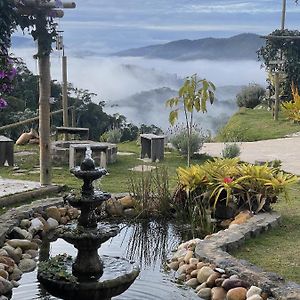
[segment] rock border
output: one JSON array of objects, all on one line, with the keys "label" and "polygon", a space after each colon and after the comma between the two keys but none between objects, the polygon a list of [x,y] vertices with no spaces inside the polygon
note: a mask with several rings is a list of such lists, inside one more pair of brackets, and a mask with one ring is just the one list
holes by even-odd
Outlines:
[{"label": "rock border", "polygon": [[20,206],[20,207],[9,209],[7,212],[0,216],[0,247],[5,243],[7,233],[11,231],[14,227],[18,225],[22,219],[27,219],[31,217],[36,213],[41,213],[47,208],[51,206],[59,206],[63,205],[63,198],[51,198],[39,200],[35,200],[35,201],[29,204]]},{"label": "rock border", "polygon": [[271,213],[261,213],[254,216],[246,222],[239,225],[235,224],[230,226],[229,228],[208,236],[205,239],[198,242],[195,249],[195,256],[201,260],[214,264],[223,269],[230,275],[237,275],[242,279],[267,291],[276,299],[281,300],[300,300],[300,285],[293,282],[286,282],[279,274],[264,271],[260,268],[244,260],[237,259],[227,252],[237,249],[249,238],[255,237],[264,232],[279,225],[282,217],[276,212]]}]

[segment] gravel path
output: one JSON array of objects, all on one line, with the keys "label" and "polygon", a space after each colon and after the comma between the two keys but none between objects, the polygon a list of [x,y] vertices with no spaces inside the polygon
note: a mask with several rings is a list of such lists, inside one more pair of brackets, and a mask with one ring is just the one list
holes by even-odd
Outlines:
[{"label": "gravel path", "polygon": [[[271,161],[276,159],[282,161],[282,169],[295,174],[300,175],[300,137],[290,137],[288,138],[284,138],[269,140],[265,140],[254,142],[248,142],[238,143],[241,149],[241,154],[240,156],[241,160],[252,163],[255,163],[255,161]],[[224,147],[224,143],[205,143],[200,153],[206,153],[213,156],[221,157],[221,152]]]}]

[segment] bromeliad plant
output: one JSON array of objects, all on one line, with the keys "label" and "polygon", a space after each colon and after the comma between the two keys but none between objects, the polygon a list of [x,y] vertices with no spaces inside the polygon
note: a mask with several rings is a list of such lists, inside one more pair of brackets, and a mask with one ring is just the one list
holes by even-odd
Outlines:
[{"label": "bromeliad plant", "polygon": [[300,97],[298,89],[293,83],[292,85],[292,92],[293,100],[290,102],[285,102],[281,104],[284,113],[286,114],[287,118],[295,122],[300,122]]},{"label": "bromeliad plant", "polygon": [[179,190],[184,191],[188,198],[192,192],[194,197],[198,197],[199,201],[209,200],[209,205],[213,211],[217,210],[224,201],[227,205],[234,203],[238,210],[247,209],[256,213],[260,211],[268,211],[271,204],[277,201],[279,194],[283,193],[288,201],[288,187],[298,181],[298,177],[294,175],[285,173],[275,168],[270,167],[266,164],[261,166],[254,165],[246,163],[240,163],[238,158],[232,159],[217,159],[207,162],[199,167],[199,165],[188,168],[178,168]]}]

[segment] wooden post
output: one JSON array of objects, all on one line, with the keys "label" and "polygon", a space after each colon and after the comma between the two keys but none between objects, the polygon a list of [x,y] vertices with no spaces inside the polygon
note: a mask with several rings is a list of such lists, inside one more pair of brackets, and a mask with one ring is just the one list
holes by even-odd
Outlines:
[{"label": "wooden post", "polygon": [[73,107],[71,111],[72,125],[72,127],[76,127],[76,119],[75,108]]},{"label": "wooden post", "polygon": [[285,29],[285,25],[286,11],[286,0],[283,0],[282,9],[281,25],[281,30],[284,30]]},{"label": "wooden post", "polygon": [[274,115],[274,120],[276,121],[278,120],[279,110],[279,101],[280,103],[279,96],[279,73],[277,70],[275,73],[275,98]]},{"label": "wooden post", "polygon": [[[40,148],[40,181],[41,185],[51,185],[52,179],[52,173],[50,151],[50,106],[49,102],[50,96],[50,59],[49,55],[42,55],[38,57],[39,73],[39,126]],[[39,50],[42,49],[41,41],[42,40],[38,39],[38,44]],[[41,53],[41,51],[38,52]]]},{"label": "wooden post", "polygon": [[68,104],[67,85],[67,58],[64,54],[62,57],[62,76],[63,80],[62,91],[62,99],[63,117],[63,125],[64,127],[68,127],[69,126],[68,119]]}]

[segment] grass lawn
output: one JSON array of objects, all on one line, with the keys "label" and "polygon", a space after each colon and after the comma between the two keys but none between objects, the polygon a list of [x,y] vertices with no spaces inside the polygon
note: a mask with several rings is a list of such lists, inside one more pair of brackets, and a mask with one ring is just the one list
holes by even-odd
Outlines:
[{"label": "grass lawn", "polygon": [[291,191],[291,201],[287,203],[284,199],[275,205],[274,209],[282,215],[282,224],[277,228],[265,233],[254,239],[247,240],[244,246],[233,253],[232,254],[236,257],[247,260],[262,268],[266,271],[275,272],[281,275],[288,280],[294,281],[300,284],[300,203],[300,184],[296,184]]},{"label": "grass lawn", "polygon": [[[100,184],[102,190],[112,193],[128,192],[128,179],[132,176],[140,176],[140,172],[135,172],[128,170],[144,162],[139,159],[140,147],[134,142],[120,143],[118,146],[119,151],[133,153],[133,155],[119,156],[116,163],[108,165],[109,174],[102,179]],[[15,146],[15,151],[29,151],[35,153],[31,155],[21,156],[15,156],[15,164],[26,172],[19,174],[13,171],[11,167],[0,168],[0,176],[7,178],[11,178],[24,180],[39,181],[39,174],[36,172],[39,165],[39,161],[38,157],[39,149],[37,145],[29,145],[25,146]],[[174,188],[177,182],[176,169],[180,166],[186,166],[186,158],[182,157],[178,152],[173,151],[171,152],[166,152],[164,161],[160,163],[145,163],[143,164],[158,166],[156,167],[166,166],[169,174],[170,187]],[[53,183],[65,185],[72,189],[78,189],[82,186],[82,181],[77,179],[69,172],[68,163],[56,165],[54,161],[53,170]],[[192,163],[199,164],[208,158],[204,155],[192,160]]]},{"label": "grass lawn", "polygon": [[279,121],[274,121],[272,117],[272,113],[264,109],[249,109],[241,108],[237,113],[232,116],[228,122],[220,131],[216,137],[215,140],[219,142],[223,142],[235,140],[236,141],[255,141],[269,139],[281,138],[288,134],[294,133],[300,131],[300,124],[295,124],[291,121],[287,120],[286,119],[281,112],[279,115]]}]

